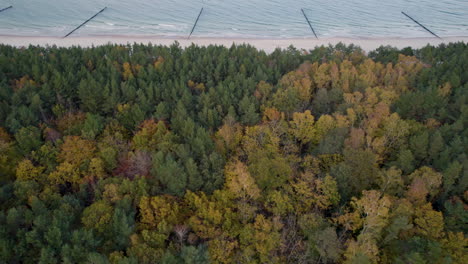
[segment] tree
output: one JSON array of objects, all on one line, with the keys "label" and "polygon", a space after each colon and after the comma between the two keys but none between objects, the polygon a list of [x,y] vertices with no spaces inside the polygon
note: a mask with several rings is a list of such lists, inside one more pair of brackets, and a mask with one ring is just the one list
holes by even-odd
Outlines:
[{"label": "tree", "polygon": [[420,235],[430,238],[435,239],[439,238],[443,236],[443,232],[444,226],[443,217],[441,212],[434,211],[430,203],[427,203],[423,205],[415,208],[415,217],[414,221],[415,225],[415,232]]},{"label": "tree", "polygon": [[273,96],[272,101],[272,105],[281,111],[286,113],[290,115],[294,112],[299,112],[305,110],[309,103],[310,102],[313,89],[313,83],[308,73],[313,66],[309,63],[302,64],[300,70],[293,72],[291,72],[281,78],[278,88]]},{"label": "tree", "polygon": [[410,175],[409,174],[409,179],[412,181],[406,194],[408,198],[416,203],[422,203],[426,201],[426,199],[432,200],[439,192],[440,190],[439,188],[442,183],[442,175],[439,173],[428,167],[422,167]]},{"label": "tree", "polygon": [[249,125],[253,125],[257,123],[259,119],[259,115],[258,112],[257,107],[254,102],[254,100],[249,97],[244,97],[239,103],[239,105],[240,119],[243,124]]},{"label": "tree", "polygon": [[265,218],[261,213],[255,219],[254,223],[245,226],[240,235],[240,244],[243,252],[239,260],[245,262],[250,262],[254,259],[262,263],[269,262],[278,262],[279,259],[275,251],[278,249],[280,242],[280,234],[279,232],[283,226],[279,222]]},{"label": "tree", "polygon": [[303,173],[291,183],[293,190],[293,194],[295,209],[298,212],[307,212],[314,208],[322,210],[326,210],[338,204],[340,197],[335,179],[328,175],[323,178],[319,178],[310,173]]},{"label": "tree", "polygon": [[41,133],[39,129],[39,128],[31,126],[27,127],[24,127],[20,129],[19,130],[15,135],[16,142],[18,143],[18,148],[20,152],[23,156],[30,154],[30,152],[37,149],[41,146],[43,142],[41,138]]},{"label": "tree", "polygon": [[64,142],[61,146],[60,152],[57,158],[59,162],[67,162],[73,165],[79,166],[83,162],[90,160],[94,156],[95,146],[92,141],[86,140],[81,138],[77,136],[68,136],[64,138]]},{"label": "tree", "polygon": [[33,165],[31,161],[26,159],[19,163],[16,170],[16,175],[17,179],[23,181],[34,180],[39,182],[43,182],[43,177],[42,172],[44,171],[44,167],[37,167]]},{"label": "tree", "polygon": [[227,164],[225,172],[226,178],[226,187],[234,196],[239,198],[244,201],[252,199],[253,200],[257,200],[260,196],[260,190],[257,186],[253,178],[249,174],[247,166],[241,162],[237,160]]},{"label": "tree", "polygon": [[160,151],[153,156],[153,163],[151,173],[152,176],[159,181],[163,189],[169,194],[182,196],[187,186],[187,175],[184,170],[182,166],[170,155],[165,156]]},{"label": "tree", "polygon": [[357,210],[339,218],[340,223],[347,225],[351,222],[350,228],[355,231],[359,229],[362,229],[357,237],[357,240],[351,239],[344,255],[345,255],[346,263],[354,263],[359,259],[363,258],[372,263],[377,263],[380,259],[378,242],[381,238],[383,229],[388,225],[390,210],[392,203],[389,197],[381,194],[380,192],[372,190],[373,191],[363,191],[361,199],[353,198],[352,206]]},{"label": "tree", "polygon": [[139,206],[141,218],[141,224],[147,229],[153,229],[158,227],[161,223],[173,226],[180,223],[181,219],[181,210],[179,205],[175,197],[167,195],[162,196],[148,197],[143,197],[140,201]]},{"label": "tree", "polygon": [[290,124],[291,128],[291,132],[298,140],[304,144],[306,144],[310,142],[316,138],[316,131],[314,128],[314,122],[315,124],[314,118],[309,110],[307,110],[303,113],[293,113],[293,118]]},{"label": "tree", "polygon": [[89,229],[93,229],[101,233],[108,231],[110,222],[111,224],[114,208],[105,201],[99,201],[92,204],[88,207],[84,209],[83,214],[81,220],[84,226]]},{"label": "tree", "polygon": [[301,232],[305,235],[306,239],[307,253],[306,258],[310,261],[315,261],[317,262],[322,261],[325,263],[338,261],[341,255],[342,246],[339,241],[335,230],[322,216],[315,214],[303,214],[298,221]]},{"label": "tree", "polygon": [[145,121],[140,125],[140,129],[133,138],[133,142],[134,148],[144,150],[156,150],[160,149],[164,151],[167,151],[171,145],[172,137],[170,132],[163,121],[156,122],[155,120],[151,119]]},{"label": "tree", "polygon": [[362,191],[373,187],[377,181],[379,173],[377,166],[377,158],[375,154],[368,150],[364,150],[345,148],[344,153],[344,161],[331,169],[331,175],[335,176],[340,192],[345,199],[346,200],[353,196],[357,196]]},{"label": "tree", "polygon": [[231,120],[228,119],[223,126],[221,126],[215,135],[215,142],[216,146],[220,153],[224,154],[225,156],[234,152],[239,145],[241,141],[242,137],[242,128],[239,124],[235,123]]},{"label": "tree", "polygon": [[88,113],[86,116],[86,119],[83,125],[82,134],[83,138],[91,140],[95,139],[101,132],[104,128],[103,119],[101,116]]}]

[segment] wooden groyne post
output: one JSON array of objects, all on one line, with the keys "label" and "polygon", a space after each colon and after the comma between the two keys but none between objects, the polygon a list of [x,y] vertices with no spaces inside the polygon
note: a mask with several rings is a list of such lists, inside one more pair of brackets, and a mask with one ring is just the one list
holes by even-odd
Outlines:
[{"label": "wooden groyne post", "polygon": [[308,18],[305,13],[305,12],[301,7],[301,10],[305,18],[308,23],[310,28],[317,39],[318,39],[318,38]]},{"label": "wooden groyne post", "polygon": [[404,12],[402,11],[401,13],[410,19],[424,29],[433,35],[440,39],[441,39],[438,35],[433,32],[420,23]]},{"label": "wooden groyne post", "polygon": [[81,24],[66,35],[62,38],[66,38],[67,37],[80,28],[88,22],[104,11],[107,7],[104,7],[104,8],[90,18]]},{"label": "wooden groyne post", "polygon": [[8,7],[1,9],[0,8],[0,12],[2,12],[9,9],[13,7],[14,6],[8,6]]},{"label": "wooden groyne post", "polygon": [[194,31],[195,28],[201,15],[203,11],[203,7],[202,7],[198,16],[195,22],[189,35],[187,39],[189,39]]}]

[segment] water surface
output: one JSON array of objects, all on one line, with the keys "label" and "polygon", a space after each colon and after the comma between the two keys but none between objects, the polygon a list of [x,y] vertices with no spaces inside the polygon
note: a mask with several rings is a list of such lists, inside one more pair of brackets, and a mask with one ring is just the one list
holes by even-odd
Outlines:
[{"label": "water surface", "polygon": [[268,38],[291,38],[314,37],[300,9],[304,9],[319,37],[352,37],[356,38],[399,37],[407,38],[418,37],[432,37],[429,33],[401,14],[404,11],[437,34],[443,37],[454,36],[468,36],[468,0],[394,0],[390,1],[372,0],[250,0],[153,0],[74,0],[0,0],[0,9],[13,4],[13,8],[0,13],[0,35],[39,36],[63,36],[107,5],[106,10],[72,35],[77,36],[110,35],[135,35],[171,37],[183,37],[188,35],[201,8],[205,8],[193,35],[197,37]]}]

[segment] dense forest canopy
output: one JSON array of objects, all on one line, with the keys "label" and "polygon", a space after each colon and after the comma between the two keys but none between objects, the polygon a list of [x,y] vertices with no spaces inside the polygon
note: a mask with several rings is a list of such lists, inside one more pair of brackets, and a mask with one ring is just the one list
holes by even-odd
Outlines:
[{"label": "dense forest canopy", "polygon": [[459,43],[419,49],[382,47],[367,54],[355,46],[320,47],[309,51],[277,50],[269,54],[246,45],[227,47],[218,46],[182,48],[176,43],[170,47],[146,45],[110,45],[88,48],[30,47],[22,48],[0,45],[0,263],[379,263],[468,263],[468,190],[468,44]]}]

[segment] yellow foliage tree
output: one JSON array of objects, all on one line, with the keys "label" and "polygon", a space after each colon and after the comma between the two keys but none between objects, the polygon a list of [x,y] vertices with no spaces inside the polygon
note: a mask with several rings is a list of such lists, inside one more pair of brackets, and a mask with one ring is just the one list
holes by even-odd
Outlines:
[{"label": "yellow foliage tree", "polygon": [[83,211],[82,220],[83,225],[87,228],[94,229],[100,232],[104,232],[109,227],[109,223],[111,222],[113,214],[113,207],[105,201],[101,200],[92,204]]},{"label": "yellow foliage tree", "polygon": [[215,142],[218,150],[222,153],[226,155],[230,153],[234,152],[239,145],[242,139],[242,128],[240,124],[232,122],[227,122],[219,128],[215,135]]},{"label": "yellow foliage tree", "polygon": [[257,200],[260,196],[260,190],[257,186],[254,179],[251,177],[246,165],[236,159],[235,161],[231,162],[226,165],[225,172],[226,181],[225,185],[228,191],[232,192],[233,196],[238,198],[245,202],[248,200]]},{"label": "yellow foliage tree", "polygon": [[234,256],[235,258],[236,249],[238,249],[239,245],[238,241],[234,239],[222,235],[208,241],[208,247],[211,263],[235,263]]},{"label": "yellow foliage tree", "polygon": [[328,175],[321,179],[314,176],[312,173],[307,172],[301,174],[291,182],[292,190],[292,196],[294,200],[293,204],[294,204],[296,212],[302,212],[300,213],[308,212],[314,209],[326,210],[338,203],[340,199],[337,184],[334,178]]},{"label": "yellow foliage tree", "polygon": [[122,66],[123,68],[123,74],[122,72],[124,80],[128,80],[134,78],[133,71],[132,73],[132,68],[129,62],[125,62],[125,64],[124,62]]},{"label": "yellow foliage tree", "polygon": [[230,197],[226,192],[217,190],[213,194],[211,197],[207,197],[206,194],[202,193],[197,194],[189,191],[187,191],[184,199],[190,209],[193,212],[190,217],[188,223],[197,236],[203,239],[213,239],[220,236],[230,237],[228,239],[234,238],[237,234],[240,223],[237,221],[238,217],[232,208],[234,207]]},{"label": "yellow foliage tree", "polygon": [[53,172],[49,174],[48,178],[51,183],[56,184],[61,184],[70,183],[77,184],[81,183],[84,179],[84,178],[80,172],[78,167],[68,162],[64,162],[60,164],[59,164]]},{"label": "yellow foliage tree", "polygon": [[40,182],[43,180],[42,177],[42,172],[43,172],[45,168],[40,166],[37,167],[33,165],[31,161],[27,159],[24,160],[18,163],[16,170],[16,176],[18,180],[23,181],[34,180]]},{"label": "yellow foliage tree", "polygon": [[293,117],[290,123],[290,130],[291,134],[303,144],[307,144],[316,138],[314,126],[315,121],[314,118],[309,110],[307,110],[303,113],[293,113]]},{"label": "yellow foliage tree", "polygon": [[61,146],[61,150],[58,156],[58,162],[66,162],[78,166],[83,162],[92,158],[95,150],[95,145],[92,141],[83,139],[78,136],[68,136],[64,138],[64,142]]},{"label": "yellow foliage tree", "polygon": [[157,228],[159,224],[163,223],[173,226],[177,224],[181,221],[181,210],[179,205],[175,197],[167,195],[162,196],[144,197],[140,200],[139,207],[141,218],[141,223],[146,229]]},{"label": "yellow foliage tree", "polygon": [[443,246],[444,249],[450,254],[453,259],[455,264],[463,264],[468,263],[468,255],[466,251],[468,247],[468,238],[462,232],[452,233],[454,232],[449,232],[446,237],[442,240]]},{"label": "yellow foliage tree", "polygon": [[438,239],[444,236],[443,230],[444,228],[444,223],[442,213],[432,209],[432,205],[429,203],[423,204],[425,205],[415,207],[415,217],[414,215],[415,232],[420,235],[433,239]]},{"label": "yellow foliage tree", "polygon": [[349,220],[352,223],[351,230],[361,230],[356,240],[352,239],[348,240],[348,247],[344,255],[346,260],[345,263],[352,263],[362,254],[372,263],[379,263],[380,258],[379,253],[378,240],[381,238],[383,229],[388,225],[389,221],[390,211],[392,204],[391,200],[387,195],[383,195],[378,191],[373,190],[369,191],[363,191],[361,199],[353,198],[352,205],[355,210],[355,212],[340,216],[338,221],[346,225]]},{"label": "yellow foliage tree", "polygon": [[242,253],[240,261],[244,263],[278,263],[279,259],[275,251],[278,250],[281,242],[281,236],[279,232],[283,225],[276,219],[271,220],[266,218],[262,214],[258,214],[253,224],[249,224],[245,226],[240,235],[240,248]]}]

